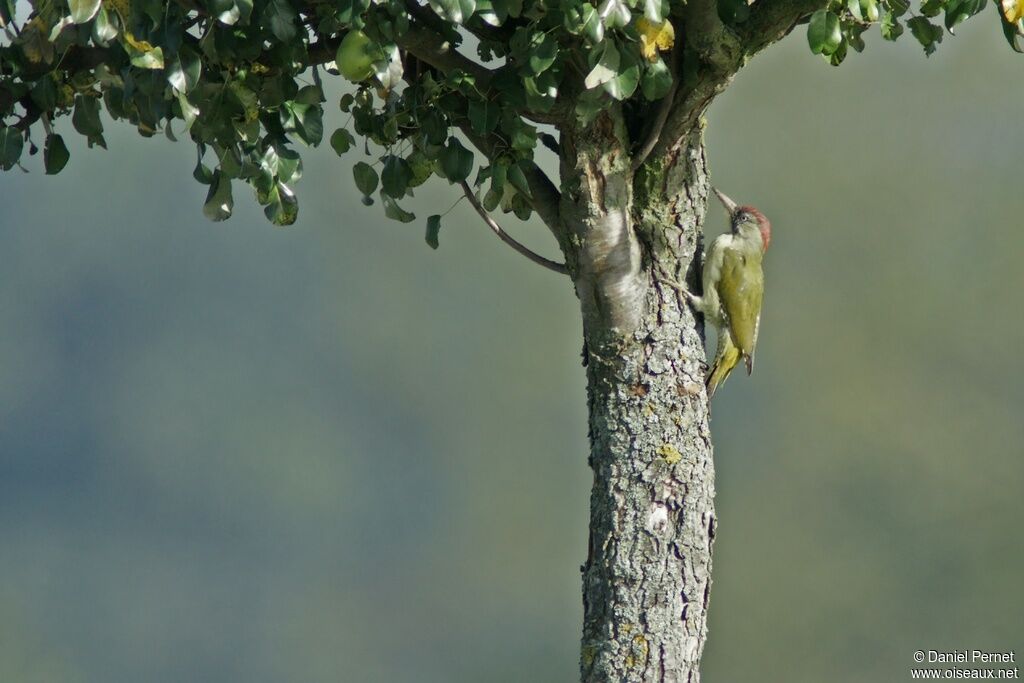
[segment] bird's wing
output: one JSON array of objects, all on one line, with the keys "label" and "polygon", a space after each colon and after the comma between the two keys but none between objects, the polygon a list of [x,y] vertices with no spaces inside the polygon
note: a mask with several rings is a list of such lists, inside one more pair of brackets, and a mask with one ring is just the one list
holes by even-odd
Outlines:
[{"label": "bird's wing", "polygon": [[715,238],[708,250],[703,265],[703,282],[705,293],[712,287],[714,282],[718,281],[723,265],[723,259],[725,252],[731,248],[733,238],[729,233],[725,233]]},{"label": "bird's wing", "polygon": [[726,249],[723,254],[722,273],[718,289],[722,304],[728,319],[728,323],[734,342],[746,358],[752,359],[756,344],[763,293],[763,272],[759,260],[752,256],[746,255],[739,249]]}]

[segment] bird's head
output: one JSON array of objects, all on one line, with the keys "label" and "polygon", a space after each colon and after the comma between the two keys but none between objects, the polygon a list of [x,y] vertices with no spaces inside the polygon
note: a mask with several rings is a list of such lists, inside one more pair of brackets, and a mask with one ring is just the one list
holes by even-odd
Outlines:
[{"label": "bird's head", "polygon": [[749,206],[739,206],[726,195],[716,188],[712,188],[714,192],[723,205],[730,216],[732,231],[742,237],[750,238],[759,237],[762,247],[762,251],[767,251],[771,240],[771,225],[766,216],[756,208]]}]

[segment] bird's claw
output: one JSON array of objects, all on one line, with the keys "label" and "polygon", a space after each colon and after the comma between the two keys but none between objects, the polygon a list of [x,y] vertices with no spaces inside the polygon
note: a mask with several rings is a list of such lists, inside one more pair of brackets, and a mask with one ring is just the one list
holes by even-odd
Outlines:
[{"label": "bird's claw", "polygon": [[668,285],[680,293],[683,294],[686,299],[691,305],[695,305],[699,299],[696,295],[689,291],[687,287],[669,278],[666,278],[661,281]]}]

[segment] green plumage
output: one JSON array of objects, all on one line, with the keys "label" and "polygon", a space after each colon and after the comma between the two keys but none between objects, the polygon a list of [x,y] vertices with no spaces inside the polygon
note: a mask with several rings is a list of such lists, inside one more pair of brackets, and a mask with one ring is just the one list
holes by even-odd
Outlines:
[{"label": "green plumage", "polygon": [[688,299],[718,331],[718,346],[715,358],[707,378],[708,396],[712,396],[742,358],[749,374],[752,370],[758,334],[764,286],[762,261],[771,239],[771,226],[766,217],[754,207],[740,206],[716,189],[715,193],[728,211],[731,219],[731,231],[716,238],[710,246],[704,262],[702,276],[704,295],[696,296],[687,292]]},{"label": "green plumage", "polygon": [[762,265],[762,255],[760,250],[747,250],[727,249],[723,255],[722,274],[718,287],[719,294],[732,340],[744,356],[750,359],[747,366],[751,365],[757,339],[758,325],[761,310],[764,284]]}]

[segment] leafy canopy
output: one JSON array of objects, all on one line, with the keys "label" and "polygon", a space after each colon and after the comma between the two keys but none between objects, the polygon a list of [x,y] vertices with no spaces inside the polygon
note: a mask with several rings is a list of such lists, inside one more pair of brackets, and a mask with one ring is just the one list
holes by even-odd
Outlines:
[{"label": "leafy canopy", "polygon": [[[316,147],[326,139],[339,156],[359,146],[370,156],[353,166],[353,180],[368,205],[378,199],[388,217],[405,222],[415,219],[400,203],[434,174],[456,184],[472,178],[488,211],[500,208],[525,220],[535,208],[538,142],[557,150],[555,137],[540,131],[537,124],[586,126],[601,110],[618,101],[640,110],[671,99],[680,60],[676,47],[687,5],[679,0],[189,0],[36,0],[19,8],[14,0],[0,0],[0,169],[10,170],[41,149],[46,174],[58,173],[69,164],[66,121],[91,146],[105,147],[104,118],[129,121],[144,136],[190,137],[198,149],[194,178],[209,187],[203,213],[214,221],[230,217],[238,183],[250,185],[269,220],[281,225],[293,223],[299,210],[293,186],[303,173],[299,147]],[[907,27],[929,54],[944,35],[937,16],[948,30],[982,10],[988,0],[924,0],[915,12],[906,0],[815,0],[791,22],[806,21],[809,47],[835,65],[864,46],[862,34],[876,24],[885,39],[896,39]],[[337,106],[350,117],[344,127],[325,134],[323,76],[340,74],[355,83]],[[718,0],[713,10],[724,29],[741,33],[757,6],[791,0]],[[1017,51],[1024,28],[1024,0],[994,0],[1007,39]],[[428,218],[428,242],[436,247],[440,217]]]},{"label": "leafy canopy", "polygon": [[[878,24],[883,39],[896,40],[908,29],[929,56],[935,51],[945,32],[951,33],[958,24],[982,11],[989,0],[923,0],[915,12],[909,0],[832,0],[828,5],[814,12],[809,19],[807,37],[812,52],[822,55],[836,66],[843,61],[850,47],[859,52],[864,49],[863,32]],[[1006,39],[1015,51],[1024,53],[1024,0],[994,0]]]}]

